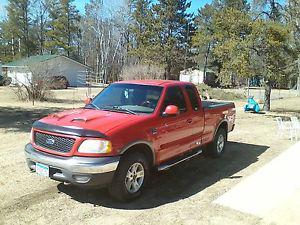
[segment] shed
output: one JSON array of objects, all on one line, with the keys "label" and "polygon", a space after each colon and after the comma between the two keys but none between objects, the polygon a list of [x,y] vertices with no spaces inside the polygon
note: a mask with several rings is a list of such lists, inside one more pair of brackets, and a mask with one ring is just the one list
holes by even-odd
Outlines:
[{"label": "shed", "polygon": [[203,83],[211,85],[212,81],[215,81],[215,76],[213,71],[209,69],[206,70],[206,72],[205,77],[203,70],[193,69],[190,68],[182,71],[180,71],[180,81],[191,82],[195,84],[199,84]]},{"label": "shed", "polygon": [[25,84],[32,80],[32,76],[36,73],[42,73],[46,76],[63,76],[69,81],[69,86],[78,87],[82,87],[86,85],[86,78],[91,68],[81,63],[62,55],[37,55],[13,61],[9,63],[2,65],[2,70],[7,76],[12,78],[12,84]]}]

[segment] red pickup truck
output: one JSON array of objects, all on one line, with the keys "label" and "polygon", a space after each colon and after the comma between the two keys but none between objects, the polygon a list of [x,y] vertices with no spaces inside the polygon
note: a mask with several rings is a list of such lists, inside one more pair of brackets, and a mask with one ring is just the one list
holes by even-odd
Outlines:
[{"label": "red pickup truck", "polygon": [[213,157],[218,157],[224,152],[228,132],[233,131],[235,118],[235,108],[234,103],[201,101],[196,88],[192,83],[175,81],[157,80],[153,81],[124,81],[111,84],[101,92],[93,99],[89,99],[84,108],[60,112],[50,115],[35,122],[32,127],[30,143],[25,146],[26,161],[30,170],[44,176],[60,181],[88,187],[96,186],[101,187],[106,186],[114,197],[120,200],[130,200],[140,194],[148,179],[152,169],[163,170],[202,153],[203,148]]}]

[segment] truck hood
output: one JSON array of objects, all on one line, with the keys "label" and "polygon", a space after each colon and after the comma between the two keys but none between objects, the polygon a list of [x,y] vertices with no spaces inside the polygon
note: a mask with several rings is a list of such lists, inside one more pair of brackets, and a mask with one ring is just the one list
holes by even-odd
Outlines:
[{"label": "truck hood", "polygon": [[143,120],[144,116],[134,115],[123,113],[97,110],[89,109],[77,109],[73,110],[69,110],[53,114],[52,114],[38,121],[48,124],[66,127],[94,130],[105,134],[111,130],[122,125],[127,125],[132,122],[139,120]]}]

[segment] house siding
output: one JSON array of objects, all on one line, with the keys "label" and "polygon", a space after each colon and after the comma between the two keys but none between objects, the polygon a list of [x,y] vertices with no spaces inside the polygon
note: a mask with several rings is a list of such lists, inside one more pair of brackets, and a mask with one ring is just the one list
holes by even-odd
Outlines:
[{"label": "house siding", "polygon": [[[63,56],[59,56],[57,57],[43,62],[39,62],[29,67],[34,68],[35,72],[37,70],[42,73],[45,73],[46,76],[65,76],[68,81],[70,86],[75,87],[82,87],[86,86],[86,75],[89,68],[68,58]],[[22,83],[27,85],[32,78],[32,74],[27,67],[6,67],[6,72],[8,76],[12,78],[12,84],[22,84]]]}]

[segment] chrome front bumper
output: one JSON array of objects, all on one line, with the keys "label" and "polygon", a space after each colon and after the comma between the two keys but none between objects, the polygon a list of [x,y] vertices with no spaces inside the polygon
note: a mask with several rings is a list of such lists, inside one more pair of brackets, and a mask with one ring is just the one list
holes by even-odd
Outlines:
[{"label": "chrome front bumper", "polygon": [[[115,157],[77,157],[79,156],[67,157],[59,156],[50,154],[36,150],[30,143],[25,146],[25,155],[27,164],[31,171],[35,172],[36,163],[41,163],[45,165],[49,166],[50,172],[50,178],[56,180],[82,185],[95,185],[99,186],[106,185],[110,182],[113,177],[115,170],[117,169],[120,158],[119,156]],[[86,177],[86,179],[82,179],[82,177]]]}]

